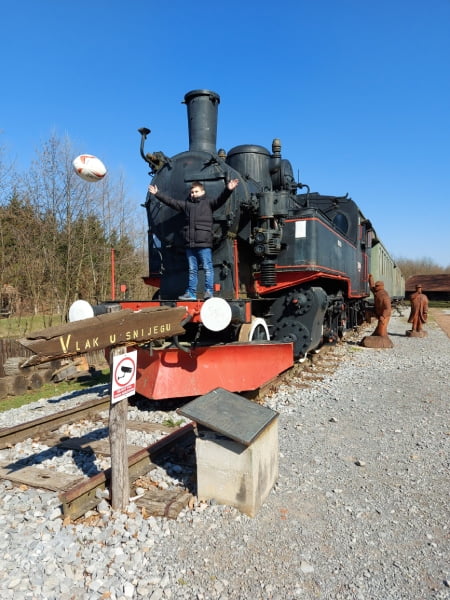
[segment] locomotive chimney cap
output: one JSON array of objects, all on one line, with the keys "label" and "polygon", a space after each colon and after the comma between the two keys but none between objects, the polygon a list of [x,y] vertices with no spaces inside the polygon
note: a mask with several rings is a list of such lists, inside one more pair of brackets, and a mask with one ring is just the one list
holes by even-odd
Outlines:
[{"label": "locomotive chimney cap", "polygon": [[213,100],[218,102],[216,103],[220,103],[220,97],[218,93],[205,89],[196,89],[198,90],[193,90],[185,94],[184,99],[182,103],[187,103],[193,98],[199,96],[208,96]]}]

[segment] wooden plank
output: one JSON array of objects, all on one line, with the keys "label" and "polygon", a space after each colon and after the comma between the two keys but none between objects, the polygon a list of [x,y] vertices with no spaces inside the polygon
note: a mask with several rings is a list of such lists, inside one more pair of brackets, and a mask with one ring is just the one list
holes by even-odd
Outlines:
[{"label": "wooden plank", "polygon": [[0,466],[0,477],[15,483],[27,485],[31,487],[40,488],[60,492],[64,491],[75,485],[82,479],[78,476],[70,475],[35,466],[28,466],[15,470],[11,463],[7,464],[3,463]]},{"label": "wooden plank", "polygon": [[182,509],[188,505],[192,495],[185,490],[161,490],[153,487],[135,501],[137,506],[145,511],[145,516],[157,516],[176,519]]},{"label": "wooden plank", "polygon": [[[127,419],[127,430],[138,431],[145,433],[157,433],[159,432],[165,434],[173,433],[175,431],[180,427],[176,426],[168,426],[161,423],[157,423],[135,420]],[[107,427],[108,419],[106,418],[98,418],[97,420],[105,423],[105,427]],[[53,445],[56,445],[56,442],[53,442]],[[52,436],[49,437],[52,439]]]},{"label": "wooden plank", "polygon": [[127,429],[130,430],[146,432],[150,433],[157,432],[167,433],[171,433],[177,429],[177,427],[170,427],[160,423],[153,423],[141,421],[133,420],[127,420]]},{"label": "wooden plank", "polygon": [[[72,488],[62,491],[59,496],[62,506],[64,516],[76,519],[82,516],[89,510],[95,508],[99,501],[98,499],[97,490],[104,490],[111,484],[111,469],[107,469],[94,476],[76,483]],[[130,486],[134,480],[146,474],[155,468],[150,459],[149,455],[142,456],[142,453],[147,451],[140,451],[129,458],[129,469],[128,473]],[[139,453],[141,461],[133,463],[132,461]]]},{"label": "wooden plank", "polygon": [[[91,441],[81,438],[74,439],[63,440],[57,443],[58,447],[68,449],[82,451],[87,451],[91,450],[95,455],[111,456],[110,442],[106,440],[91,440]],[[145,448],[143,446],[131,445],[126,445],[128,457]]]},{"label": "wooden plank", "polygon": [[21,367],[42,363],[58,358],[78,355],[96,350],[123,345],[131,345],[182,334],[185,330],[180,323],[186,314],[186,307],[156,307],[134,311],[126,309],[117,312],[100,315],[90,318],[30,333],[27,337],[18,340],[21,345],[35,353],[23,363]]}]

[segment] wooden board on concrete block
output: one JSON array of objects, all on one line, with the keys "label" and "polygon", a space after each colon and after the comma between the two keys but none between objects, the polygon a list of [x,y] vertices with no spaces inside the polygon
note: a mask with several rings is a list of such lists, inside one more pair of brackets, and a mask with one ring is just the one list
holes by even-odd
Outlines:
[{"label": "wooden board on concrete block", "polygon": [[103,314],[90,318],[30,333],[27,337],[17,341],[22,345],[35,354],[22,363],[22,367],[42,363],[58,358],[77,355],[96,350],[124,345],[131,345],[182,334],[185,330],[180,323],[186,314],[186,309],[182,307],[156,307],[134,311],[127,309],[112,313]]},{"label": "wooden board on concrete block", "polygon": [[193,421],[244,445],[249,446],[278,415],[276,411],[252,402],[241,396],[221,388],[217,388],[206,394],[199,397],[180,408],[177,412]]}]

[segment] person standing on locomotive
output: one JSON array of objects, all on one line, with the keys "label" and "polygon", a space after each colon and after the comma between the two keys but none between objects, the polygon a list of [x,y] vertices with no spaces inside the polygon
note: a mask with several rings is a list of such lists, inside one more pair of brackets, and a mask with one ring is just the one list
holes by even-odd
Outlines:
[{"label": "person standing on locomotive", "polygon": [[149,184],[149,192],[166,205],[185,214],[185,223],[183,232],[186,244],[186,254],[188,262],[189,273],[188,286],[183,295],[179,296],[179,300],[196,300],[198,279],[198,268],[201,263],[205,272],[205,287],[204,300],[213,297],[214,277],[214,270],[212,261],[213,223],[213,211],[224,204],[239,183],[238,179],[229,180],[220,196],[214,199],[207,197],[203,184],[197,181],[191,184],[189,197],[183,200],[174,199],[160,191],[156,185]]}]

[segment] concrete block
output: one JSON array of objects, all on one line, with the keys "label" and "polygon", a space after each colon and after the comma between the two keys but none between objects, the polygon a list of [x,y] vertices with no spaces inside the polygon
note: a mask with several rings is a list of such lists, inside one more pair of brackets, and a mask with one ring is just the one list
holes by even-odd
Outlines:
[{"label": "concrete block", "polygon": [[206,429],[201,430],[196,440],[197,478],[197,494],[199,499],[213,499],[220,504],[233,506],[250,517],[254,517],[278,478],[279,460],[278,415],[249,446],[244,445],[212,430]]}]

